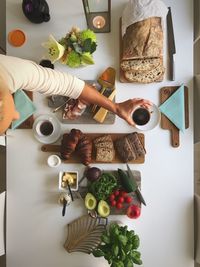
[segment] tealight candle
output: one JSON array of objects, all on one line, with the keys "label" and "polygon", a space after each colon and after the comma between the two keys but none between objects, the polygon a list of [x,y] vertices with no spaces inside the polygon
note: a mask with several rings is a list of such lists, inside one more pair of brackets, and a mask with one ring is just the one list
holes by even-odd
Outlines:
[{"label": "tealight candle", "polygon": [[105,18],[102,16],[96,16],[94,17],[92,22],[94,27],[98,29],[100,29],[104,27],[106,23]]}]

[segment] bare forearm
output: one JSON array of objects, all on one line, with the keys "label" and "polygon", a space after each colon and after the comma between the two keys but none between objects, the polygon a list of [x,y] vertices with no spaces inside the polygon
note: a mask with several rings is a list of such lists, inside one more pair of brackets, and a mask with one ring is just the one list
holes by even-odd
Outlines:
[{"label": "bare forearm", "polygon": [[85,84],[84,88],[79,98],[81,101],[87,104],[95,104],[104,108],[114,113],[117,113],[117,105],[110,100],[106,97],[101,94],[95,89],[89,85]]}]

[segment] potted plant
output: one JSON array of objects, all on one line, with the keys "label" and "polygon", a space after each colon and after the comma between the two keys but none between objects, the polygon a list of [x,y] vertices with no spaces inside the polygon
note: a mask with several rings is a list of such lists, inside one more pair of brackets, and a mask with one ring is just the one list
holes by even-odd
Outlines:
[{"label": "potted plant", "polygon": [[128,230],[128,226],[121,226],[116,223],[112,223],[104,233],[102,234],[101,239],[102,243],[92,252],[95,257],[103,257],[107,260],[111,267],[132,267],[136,264],[140,265],[142,264],[141,255],[139,251],[137,250],[139,246],[140,242],[138,235],[137,236],[133,230]]}]

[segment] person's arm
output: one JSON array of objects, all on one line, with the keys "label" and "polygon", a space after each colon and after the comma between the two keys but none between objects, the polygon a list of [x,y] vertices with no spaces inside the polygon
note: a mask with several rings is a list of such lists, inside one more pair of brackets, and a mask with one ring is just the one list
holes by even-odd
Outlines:
[{"label": "person's arm", "polygon": [[134,126],[134,123],[131,117],[131,114],[133,110],[134,109],[138,106],[142,106],[148,108],[153,104],[150,101],[143,99],[138,98],[130,99],[120,103],[115,103],[110,100],[106,97],[102,95],[95,89],[89,85],[85,84],[85,85],[82,92],[79,97],[80,101],[81,101],[86,104],[95,104],[104,108],[114,113],[123,119],[127,121],[130,125]]}]

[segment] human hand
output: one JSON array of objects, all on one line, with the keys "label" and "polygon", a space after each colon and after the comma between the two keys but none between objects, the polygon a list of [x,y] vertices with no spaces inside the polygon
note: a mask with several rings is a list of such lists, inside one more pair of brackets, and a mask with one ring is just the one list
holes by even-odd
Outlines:
[{"label": "human hand", "polygon": [[149,100],[138,98],[133,98],[120,103],[116,103],[116,114],[123,119],[126,120],[129,125],[134,126],[135,126],[135,124],[131,117],[131,115],[132,111],[138,107],[143,107],[148,109],[153,105]]}]

